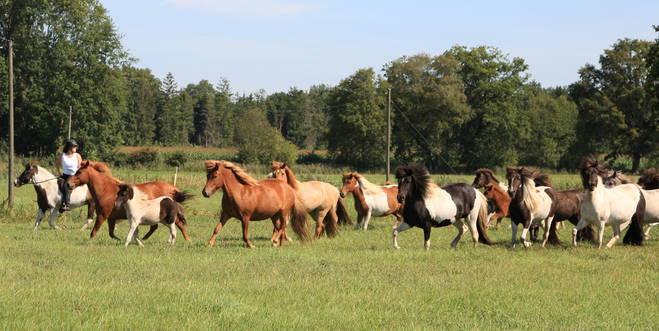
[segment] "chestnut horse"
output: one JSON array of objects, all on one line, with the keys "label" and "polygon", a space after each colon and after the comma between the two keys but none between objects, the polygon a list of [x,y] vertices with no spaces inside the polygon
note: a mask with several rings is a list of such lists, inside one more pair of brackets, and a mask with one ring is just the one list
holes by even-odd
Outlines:
[{"label": "chestnut horse", "polygon": [[[69,178],[68,184],[70,188],[74,188],[78,186],[87,185],[95,202],[97,217],[91,234],[91,238],[95,237],[103,223],[107,218],[109,229],[109,234],[111,238],[120,240],[114,233],[116,220],[128,219],[125,209],[115,210],[114,205],[121,181],[107,174],[110,170],[106,164],[101,162],[95,163],[91,161],[85,161],[74,175]],[[168,196],[174,198],[178,190],[172,185],[162,181],[153,181],[136,185],[134,185],[147,194],[148,199],[154,199],[161,196]],[[190,240],[185,230],[185,223],[178,219],[176,224],[181,231],[186,240]],[[157,229],[158,225],[154,224],[142,240],[145,240]]]},{"label": "chestnut horse", "polygon": [[272,245],[276,246],[277,240],[283,247],[285,240],[285,230],[289,216],[294,231],[303,242],[308,241],[310,236],[308,232],[305,207],[296,191],[285,182],[275,179],[256,180],[248,175],[244,170],[226,161],[206,160],[205,164],[207,176],[207,181],[202,191],[204,197],[209,198],[218,190],[223,190],[222,203],[222,210],[219,222],[209,242],[209,246],[213,245],[219,231],[230,218],[234,217],[242,221],[243,239],[249,248],[254,248],[248,238],[248,232],[249,222],[268,219],[272,220],[275,230],[271,239]]},{"label": "chestnut horse", "polygon": [[501,224],[501,220],[509,214],[509,207],[511,200],[506,191],[500,185],[492,183],[488,183],[484,185],[485,189],[484,195],[493,205],[493,214],[488,215],[488,219],[485,227],[489,227],[492,219],[497,219],[497,228],[499,228]]},{"label": "chestnut horse", "polygon": [[377,186],[371,183],[361,175],[356,173],[346,173],[342,177],[343,186],[340,191],[340,195],[343,199],[352,192],[355,200],[354,205],[358,215],[356,227],[359,229],[363,219],[364,221],[363,230],[367,230],[371,216],[380,217],[388,216],[393,214],[397,219],[394,225],[394,229],[401,224],[402,212],[404,204],[398,202],[397,198],[398,192],[398,185]]},{"label": "chestnut horse", "polygon": [[338,189],[332,185],[328,183],[317,181],[298,182],[293,173],[286,163],[276,162],[271,163],[272,176],[287,183],[294,188],[301,197],[307,212],[316,222],[316,229],[314,239],[321,238],[324,231],[331,238],[335,237],[340,222],[346,223],[351,222],[348,216],[344,199],[340,197]]}]

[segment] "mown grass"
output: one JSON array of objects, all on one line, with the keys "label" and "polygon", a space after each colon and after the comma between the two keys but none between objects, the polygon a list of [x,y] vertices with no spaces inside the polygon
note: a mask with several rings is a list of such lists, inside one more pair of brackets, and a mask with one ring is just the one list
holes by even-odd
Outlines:
[{"label": "mown grass", "polygon": [[[411,229],[398,236],[402,250],[393,250],[391,233],[392,217],[372,219],[368,232],[344,227],[338,237],[304,245],[296,240],[279,249],[268,246],[273,225],[268,221],[250,222],[250,239],[258,248],[250,250],[243,245],[239,221],[232,220],[222,229],[214,246],[206,247],[217,221],[221,196],[217,194],[209,199],[198,196],[187,203],[189,243],[179,236],[174,247],[166,244],[167,230],[162,228],[140,248],[134,243],[128,247],[108,237],[106,224],[96,238],[89,240],[89,232],[79,230],[83,223],[76,212],[58,217],[57,223],[68,225],[65,230],[50,230],[44,222],[37,231],[31,230],[36,214],[35,193],[31,187],[16,188],[17,199],[14,217],[3,215],[0,224],[0,290],[0,324],[3,329],[273,329],[277,330],[318,329],[360,330],[380,329],[411,330],[444,329],[569,329],[577,330],[658,329],[659,265],[659,233],[653,233],[645,247],[629,247],[618,244],[614,248],[598,250],[588,242],[576,248],[569,246],[571,225],[558,232],[564,244],[558,247],[509,248],[511,232],[505,220],[501,229],[491,229],[488,234],[500,245],[474,248],[467,234],[454,251],[448,248],[456,232],[454,228],[433,229],[430,252],[424,251],[422,229]],[[205,181],[203,173],[183,175],[193,179],[177,182],[185,189],[198,192]],[[140,173],[119,172],[114,176],[139,179]],[[118,224],[117,235],[121,237],[127,234],[127,224]],[[171,180],[170,173],[149,173],[151,181],[156,176]],[[384,183],[383,174],[366,177],[376,183]],[[352,217],[356,218],[350,196],[347,200]],[[437,176],[437,182],[459,179]],[[335,186],[337,174],[328,177]]]}]

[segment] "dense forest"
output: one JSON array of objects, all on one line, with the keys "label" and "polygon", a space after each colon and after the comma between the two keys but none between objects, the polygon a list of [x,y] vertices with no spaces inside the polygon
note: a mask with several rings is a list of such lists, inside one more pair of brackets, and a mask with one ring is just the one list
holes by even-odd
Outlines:
[{"label": "dense forest", "polygon": [[[53,155],[67,138],[69,107],[74,110],[72,135],[80,144],[83,157],[104,160],[120,146],[191,146],[237,148],[245,162],[268,162],[275,158],[293,160],[297,149],[327,150],[336,163],[360,166],[383,165],[386,155],[388,93],[391,89],[392,148],[397,162],[420,161],[439,171],[451,169],[469,170],[518,164],[553,169],[575,169],[583,155],[594,154],[614,159],[623,156],[633,159],[632,172],[638,171],[641,158],[659,160],[659,38],[653,41],[630,39],[612,40],[612,46],[601,54],[597,65],[585,63],[579,70],[580,79],[568,86],[546,87],[530,79],[524,59],[509,56],[494,46],[468,47],[457,45],[440,55],[420,54],[393,59],[381,68],[362,68],[334,85],[320,84],[304,90],[292,86],[289,91],[267,95],[264,90],[247,95],[234,93],[228,77],[210,77],[195,84],[180,87],[171,73],[161,79],[153,75],[149,69],[136,67],[136,61],[124,49],[112,20],[99,2],[94,0],[0,0],[0,45],[6,46],[11,38],[14,43],[15,150],[20,155]],[[0,104],[0,155],[8,151],[8,103]],[[0,94],[2,100],[8,100],[8,54],[5,46],[0,63]]]}]

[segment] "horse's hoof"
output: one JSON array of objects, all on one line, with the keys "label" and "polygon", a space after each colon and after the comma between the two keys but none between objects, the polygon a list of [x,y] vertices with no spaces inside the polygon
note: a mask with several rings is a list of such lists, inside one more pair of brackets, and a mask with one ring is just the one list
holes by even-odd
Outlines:
[{"label": "horse's hoof", "polygon": [[524,242],[524,246],[527,248],[531,247],[533,244],[534,243],[528,242]]},{"label": "horse's hoof", "polygon": [[395,249],[401,249],[401,247],[399,246],[394,246]]}]

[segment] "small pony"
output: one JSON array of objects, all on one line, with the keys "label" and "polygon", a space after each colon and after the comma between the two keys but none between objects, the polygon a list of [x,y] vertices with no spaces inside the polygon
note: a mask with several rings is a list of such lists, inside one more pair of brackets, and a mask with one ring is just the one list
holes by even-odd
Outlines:
[{"label": "small pony", "polygon": [[509,212],[509,207],[511,200],[506,191],[499,184],[488,183],[484,186],[485,188],[484,196],[493,203],[493,214],[488,215],[488,219],[485,227],[488,228],[492,220],[495,219],[497,220],[497,228],[499,228],[501,224],[502,219],[508,216]]},{"label": "small pony", "polygon": [[118,185],[119,189],[114,206],[115,210],[119,210],[124,206],[130,224],[130,228],[124,246],[128,246],[133,235],[139,246],[144,247],[139,238],[138,231],[138,225],[153,225],[158,223],[162,223],[169,227],[170,233],[168,243],[173,245],[175,241],[177,232],[175,223],[178,218],[185,225],[187,220],[183,214],[181,205],[176,201],[184,201],[192,196],[178,191],[174,194],[179,195],[173,198],[167,196],[163,196],[152,200],[148,200],[147,194],[136,187],[128,184],[123,183]]},{"label": "small pony", "polygon": [[343,185],[340,191],[341,199],[352,193],[355,201],[354,205],[358,215],[356,229],[362,228],[362,220],[364,220],[363,226],[363,230],[367,230],[371,216],[382,217],[390,215],[394,215],[397,219],[393,228],[397,227],[401,224],[402,212],[404,204],[397,201],[398,189],[397,185],[378,186],[370,182],[360,174],[354,173],[345,173],[342,179]]}]

